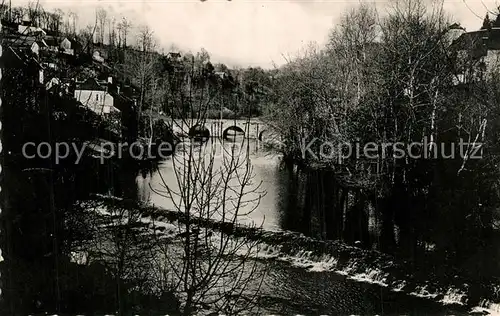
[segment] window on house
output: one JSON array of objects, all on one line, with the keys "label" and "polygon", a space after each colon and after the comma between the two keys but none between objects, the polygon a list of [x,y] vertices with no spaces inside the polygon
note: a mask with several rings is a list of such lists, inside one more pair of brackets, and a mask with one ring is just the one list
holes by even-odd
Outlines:
[{"label": "window on house", "polygon": [[100,95],[96,94],[96,101],[99,101],[99,96]]}]

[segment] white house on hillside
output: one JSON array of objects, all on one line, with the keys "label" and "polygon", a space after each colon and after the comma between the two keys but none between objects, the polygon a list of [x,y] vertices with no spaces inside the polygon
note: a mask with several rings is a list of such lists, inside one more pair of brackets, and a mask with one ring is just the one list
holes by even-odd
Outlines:
[{"label": "white house on hillside", "polygon": [[13,47],[17,47],[23,50],[23,51],[32,53],[38,56],[40,52],[41,49],[46,47],[45,41],[41,40],[37,40],[36,38],[23,36],[18,38],[20,39],[16,40],[5,40]]},{"label": "white house on hillside", "polygon": [[85,82],[77,84],[74,95],[77,100],[85,106],[94,112],[101,115],[104,114],[117,113],[121,112],[114,106],[114,99],[112,95],[108,93],[106,85],[100,85],[95,79],[91,78],[85,81]]},{"label": "white house on hillside", "polygon": [[66,37],[60,42],[60,47],[63,51],[66,54],[70,55],[74,55],[75,53],[75,44],[77,42]]},{"label": "white house on hillside", "polygon": [[20,25],[18,25],[18,33],[22,34],[23,35],[41,36],[45,36],[47,35],[45,31],[39,27],[33,26],[32,27],[32,22],[30,18],[26,15],[25,15]]},{"label": "white house on hillside", "polygon": [[102,63],[104,62],[104,59],[102,55],[101,57],[101,52],[97,51],[94,51],[92,58],[96,61]]},{"label": "white house on hillside", "polygon": [[30,49],[34,54],[39,55],[40,47],[40,45],[35,41],[30,41],[32,42],[28,42]]},{"label": "white house on hillside", "polygon": [[45,31],[39,27],[28,26],[24,25],[19,25],[18,28],[18,33],[23,34],[21,35],[40,36],[45,36],[47,35]]}]

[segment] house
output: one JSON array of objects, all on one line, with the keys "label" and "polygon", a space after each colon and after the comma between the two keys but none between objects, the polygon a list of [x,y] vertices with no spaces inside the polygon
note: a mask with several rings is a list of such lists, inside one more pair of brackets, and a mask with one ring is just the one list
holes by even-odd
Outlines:
[{"label": "house", "polygon": [[38,36],[43,36],[47,35],[47,33],[39,27],[35,26],[33,26],[33,23],[30,18],[27,14],[25,14],[21,22],[22,23],[17,26],[17,32],[23,35]]},{"label": "house", "polygon": [[480,77],[484,74],[489,72],[493,69],[500,66],[500,28],[496,27],[494,28],[486,29],[482,29],[478,31],[468,32],[461,35],[451,46],[457,51],[459,61],[460,59],[464,65],[470,64],[466,61],[474,61],[478,67],[471,73],[466,67],[460,70],[455,79],[455,84],[465,83],[468,79],[466,78]]},{"label": "house", "polygon": [[34,54],[39,55],[40,47],[37,41],[32,41],[34,42],[30,42],[32,43],[27,45],[30,47],[30,49]]},{"label": "house", "polygon": [[39,45],[37,40],[33,38],[28,37],[24,37],[19,43],[12,43],[12,46],[20,49],[26,52],[34,54],[38,56],[39,56],[40,49],[40,45]]},{"label": "house", "polygon": [[104,62],[104,58],[101,56],[101,52],[99,51],[94,51],[93,56],[92,55],[93,60],[98,62],[102,63]]},{"label": "house", "polygon": [[40,47],[45,47],[45,43],[43,41],[31,36],[18,36],[14,38],[5,37],[4,39],[8,46],[12,46],[18,50],[25,52],[29,54],[33,54],[39,57]]},{"label": "house", "polygon": [[45,83],[46,90],[50,90],[53,89],[53,88],[61,85],[61,82],[59,78],[57,78],[55,77]]},{"label": "house", "polygon": [[45,43],[47,44],[47,48],[49,51],[58,52],[59,50],[59,43],[58,38],[54,36],[46,36],[44,39]]},{"label": "house", "polygon": [[179,60],[181,58],[181,54],[177,52],[169,52],[167,55],[168,58],[172,60]]},{"label": "house", "polygon": [[32,23],[30,19],[26,17],[26,18],[23,19],[22,23],[18,25],[18,33],[23,34],[21,35],[40,36],[46,36],[47,34],[44,30],[39,27],[32,26]]},{"label": "house", "polygon": [[42,29],[46,34],[46,36],[56,36],[60,33],[59,32],[51,29],[46,28],[42,28]]},{"label": "house", "polygon": [[40,45],[44,46],[44,43],[37,40],[36,38],[32,37],[19,37],[18,41],[12,42],[12,46],[17,47],[27,52],[30,52],[38,56],[39,56],[40,49]]},{"label": "house", "polygon": [[90,78],[83,82],[77,82],[75,89],[74,95],[77,101],[78,101],[91,110],[96,113],[101,115],[104,114],[121,113],[114,105],[114,98],[108,91],[107,85],[98,83],[97,79]]},{"label": "house", "polygon": [[479,73],[475,73],[474,75],[479,75],[490,72],[492,70],[500,67],[500,14],[492,23],[487,14],[482,27],[479,31],[465,32],[453,42],[452,46],[457,50],[460,58],[464,60],[474,61],[479,63]]},{"label": "house", "polygon": [[46,91],[52,92],[58,94],[60,97],[64,94],[68,95],[69,91],[70,85],[69,83],[63,83],[59,78],[55,77],[52,78],[45,83],[45,87]]},{"label": "house", "polygon": [[81,46],[78,42],[77,40],[71,38],[65,37],[60,42],[59,47],[65,54],[72,55],[78,54],[81,50]]},{"label": "house", "polygon": [[47,69],[48,69],[52,70],[57,71],[59,70],[59,66],[56,63],[52,62],[45,62],[41,64],[46,68]]},{"label": "house", "polygon": [[72,44],[70,40],[66,37],[64,38],[63,38],[59,45],[59,46],[61,49],[65,54],[74,55],[74,51],[72,48]]},{"label": "house", "polygon": [[46,32],[42,29],[38,27],[27,26],[19,25],[18,28],[18,33],[19,33],[23,35],[38,36],[42,37],[47,35]]},{"label": "house", "polygon": [[214,72],[214,74],[222,79],[224,79],[229,76],[228,75],[226,72],[222,71],[216,71],[218,72]]},{"label": "house", "polygon": [[48,48],[48,44],[43,40],[45,39],[40,39],[35,42],[38,44],[40,50],[44,50]]}]

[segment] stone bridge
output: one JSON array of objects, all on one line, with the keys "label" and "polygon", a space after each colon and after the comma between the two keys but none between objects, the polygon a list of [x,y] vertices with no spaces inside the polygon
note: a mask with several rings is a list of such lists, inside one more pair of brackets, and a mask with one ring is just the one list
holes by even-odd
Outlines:
[{"label": "stone bridge", "polygon": [[198,125],[195,129],[202,130],[200,125],[205,126],[205,135],[208,130],[209,137],[217,138],[221,137],[225,138],[232,135],[243,135],[249,139],[257,139],[262,140],[269,137],[268,136],[271,132],[270,128],[267,124],[260,120],[256,119],[247,120],[243,119],[208,119],[203,122],[203,124],[197,124],[197,120],[188,120],[186,123],[179,119],[167,120],[168,125],[173,124],[173,130],[175,134],[187,136],[193,131],[196,125]]}]

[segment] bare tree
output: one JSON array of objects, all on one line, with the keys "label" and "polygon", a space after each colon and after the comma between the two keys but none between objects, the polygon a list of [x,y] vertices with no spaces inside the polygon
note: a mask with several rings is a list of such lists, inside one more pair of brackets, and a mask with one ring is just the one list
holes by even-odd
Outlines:
[{"label": "bare tree", "polygon": [[118,25],[119,34],[119,38],[120,46],[124,47],[125,49],[127,46],[127,40],[130,28],[132,27],[132,23],[125,17],[123,17],[121,22]]},{"label": "bare tree", "polygon": [[21,22],[25,12],[24,8],[20,7],[14,7],[16,8],[12,8],[11,13],[11,17],[13,22],[19,23]]},{"label": "bare tree", "polygon": [[50,12],[43,10],[40,13],[40,27],[45,28],[49,28],[50,24]]},{"label": "bare tree", "polygon": [[49,13],[49,29],[53,30],[54,32],[58,33],[61,31],[61,27],[63,23],[64,12],[62,10],[58,9],[56,9],[53,13]]},{"label": "bare tree", "polygon": [[165,283],[160,287],[155,265],[161,253],[160,244],[154,230],[154,221],[149,222],[143,219],[144,211],[138,208],[128,207],[120,201],[99,198],[95,201],[83,202],[76,206],[77,212],[76,216],[70,217],[67,224],[69,228],[77,230],[85,227],[85,238],[77,239],[70,245],[71,252],[78,258],[79,263],[86,265],[97,262],[102,263],[113,278],[115,290],[115,304],[118,315],[126,315],[133,300],[130,296],[130,291],[136,291],[144,295],[159,296],[172,290],[171,286]]},{"label": "bare tree", "polygon": [[[336,27],[330,35],[330,40],[328,44],[329,52],[332,56],[340,61],[339,66],[343,70],[340,74],[341,85],[339,92],[343,94],[342,100],[354,101],[354,105],[358,105],[362,97],[366,94],[365,90],[370,82],[367,78],[369,76],[368,72],[374,68],[372,63],[374,47],[377,37],[380,33],[379,28],[377,24],[378,16],[374,7],[366,4],[362,4],[357,9],[352,9],[343,16],[337,28]],[[354,95],[346,96],[351,91],[355,91]]]},{"label": "bare tree", "polygon": [[99,8],[96,12],[96,17],[99,29],[99,35],[98,42],[101,42],[99,43],[104,44],[105,33],[105,29],[107,20],[107,12],[105,9],[101,8]]},{"label": "bare tree", "polygon": [[27,7],[27,13],[29,18],[32,22],[35,25],[39,26],[40,24],[40,16],[42,11],[40,5],[38,1],[29,1]]},{"label": "bare tree", "polygon": [[123,23],[119,22],[116,27],[118,40],[117,44],[119,48],[120,47],[122,46],[122,24]]},{"label": "bare tree", "polygon": [[137,38],[137,44],[138,52],[135,52],[136,58],[132,67],[133,75],[137,80],[140,88],[139,108],[138,115],[141,117],[147,103],[149,107],[149,127],[150,131],[149,146],[151,146],[153,134],[152,112],[155,107],[153,95],[156,93],[154,87],[156,83],[155,67],[157,60],[157,56],[154,51],[156,45],[152,30],[147,26],[140,26]]},{"label": "bare tree", "polygon": [[96,25],[87,25],[86,27],[81,30],[80,31],[79,37],[84,50],[85,51],[89,54],[91,53],[91,50],[93,46],[95,30],[96,29]]},{"label": "bare tree", "polygon": [[153,51],[156,46],[154,38],[154,33],[150,28],[149,26],[145,25],[139,27],[139,31],[137,37],[137,45],[140,51],[146,53],[154,52]]},{"label": "bare tree", "polygon": [[[157,193],[170,200],[175,210],[183,215],[184,221],[180,227],[178,236],[181,241],[181,249],[168,248],[169,252],[164,255],[165,261],[175,282],[177,292],[181,294],[183,315],[191,315],[199,308],[204,306],[215,311],[230,315],[236,315],[242,311],[248,311],[255,303],[254,298],[259,291],[263,275],[256,262],[249,259],[258,249],[258,242],[250,238],[233,236],[230,230],[213,230],[208,223],[218,222],[237,226],[257,208],[263,193],[260,189],[260,183],[252,183],[253,173],[249,153],[248,142],[244,139],[239,143],[218,143],[215,139],[210,145],[196,143],[196,138],[205,136],[193,135],[190,141],[171,161],[176,177],[175,181],[169,181],[161,175],[163,186]],[[204,86],[196,83],[202,76],[202,72],[195,72],[195,62],[192,61],[176,84],[183,86],[191,86],[186,89],[177,89],[178,93],[190,95],[180,98],[191,110],[178,121],[187,123],[191,127],[204,126],[206,113],[213,99]],[[254,223],[255,227],[262,223]]]},{"label": "bare tree", "polygon": [[68,24],[69,34],[76,35],[77,29],[78,13],[74,11],[69,11],[68,14]]},{"label": "bare tree", "polygon": [[108,20],[108,35],[109,39],[108,40],[110,45],[114,47],[116,44],[116,30],[115,32],[116,24],[116,20],[114,17]]}]

